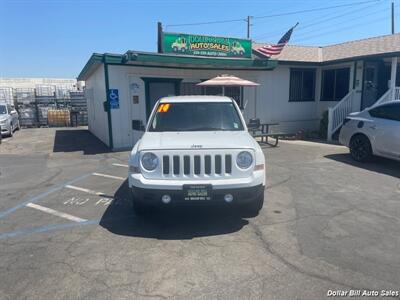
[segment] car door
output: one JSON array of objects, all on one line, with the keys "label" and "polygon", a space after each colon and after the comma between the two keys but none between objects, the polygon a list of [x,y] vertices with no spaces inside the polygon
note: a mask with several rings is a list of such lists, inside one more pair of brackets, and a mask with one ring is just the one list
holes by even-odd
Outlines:
[{"label": "car door", "polygon": [[13,128],[15,128],[15,126],[16,126],[18,122],[18,118],[17,114],[15,110],[11,105],[7,105],[8,114],[10,115]]},{"label": "car door", "polygon": [[400,159],[400,102],[396,103],[392,103],[383,105],[370,110],[369,113],[374,120],[374,123],[370,125],[372,133],[374,137],[373,146],[376,154],[391,158]]}]

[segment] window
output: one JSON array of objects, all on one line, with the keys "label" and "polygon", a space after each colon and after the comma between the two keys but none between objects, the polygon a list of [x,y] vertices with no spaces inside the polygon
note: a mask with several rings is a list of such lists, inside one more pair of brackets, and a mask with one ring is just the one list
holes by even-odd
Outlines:
[{"label": "window", "polygon": [[290,74],[290,86],[289,101],[293,102],[298,101],[315,101],[315,69],[296,69],[292,68]]},{"label": "window", "polygon": [[322,75],[321,101],[340,101],[349,91],[350,68],[341,68],[339,69],[335,69],[323,70]]},{"label": "window", "polygon": [[202,93],[202,88],[201,86],[197,86],[197,83],[195,82],[182,82],[181,85],[180,91],[180,95],[201,95]]},{"label": "window", "polygon": [[156,113],[151,121],[149,131],[155,132],[174,131],[238,131],[245,130],[238,113],[232,102],[196,102],[192,103],[188,102],[184,103],[160,103]]},{"label": "window", "polygon": [[377,118],[392,120],[396,121],[400,121],[400,103],[395,103],[393,104],[388,104],[380,106],[370,110],[369,113],[372,117]]}]

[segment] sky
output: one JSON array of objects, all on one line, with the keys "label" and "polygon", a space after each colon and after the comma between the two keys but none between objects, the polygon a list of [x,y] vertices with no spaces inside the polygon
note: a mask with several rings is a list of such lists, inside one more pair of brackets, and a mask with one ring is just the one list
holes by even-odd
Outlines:
[{"label": "sky", "polygon": [[[164,31],[191,33],[246,38],[247,28],[246,16],[254,16],[251,28],[251,39],[258,42],[277,42],[290,27],[299,22],[290,40],[290,44],[321,46],[391,33],[391,0],[195,0],[28,0],[0,0],[0,77],[45,77],[76,78],[92,53],[124,53],[128,50],[157,51],[157,21],[162,22]],[[395,0],[396,32],[400,32],[400,0]],[[203,23],[227,20],[235,21],[208,24],[175,26],[180,24]]]}]

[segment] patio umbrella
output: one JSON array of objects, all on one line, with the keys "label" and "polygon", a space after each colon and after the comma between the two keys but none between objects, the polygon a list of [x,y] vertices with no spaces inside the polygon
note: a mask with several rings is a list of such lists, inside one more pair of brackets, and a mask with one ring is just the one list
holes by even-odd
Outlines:
[{"label": "patio umbrella", "polygon": [[243,100],[243,92],[242,88],[245,86],[259,86],[259,84],[248,80],[244,79],[231,75],[225,74],[223,74],[218,76],[202,82],[197,84],[199,86],[222,86],[222,94],[225,95],[225,87],[237,86],[240,87],[240,105],[242,108]]},{"label": "patio umbrella", "polygon": [[259,84],[248,80],[242,79],[238,77],[232,75],[224,74],[223,74],[218,76],[202,82],[197,84],[197,85],[202,86],[222,86],[223,90],[223,95],[225,95],[225,87],[228,86],[237,86],[241,87],[246,86],[258,86]]}]

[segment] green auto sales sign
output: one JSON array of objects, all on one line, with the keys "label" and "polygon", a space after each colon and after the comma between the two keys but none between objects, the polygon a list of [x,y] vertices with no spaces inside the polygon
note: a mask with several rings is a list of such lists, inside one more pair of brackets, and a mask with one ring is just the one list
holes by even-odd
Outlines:
[{"label": "green auto sales sign", "polygon": [[251,58],[251,53],[252,49],[251,40],[243,39],[210,36],[174,33],[169,33],[163,32],[162,44],[164,53],[168,53],[203,56],[224,57]]}]

